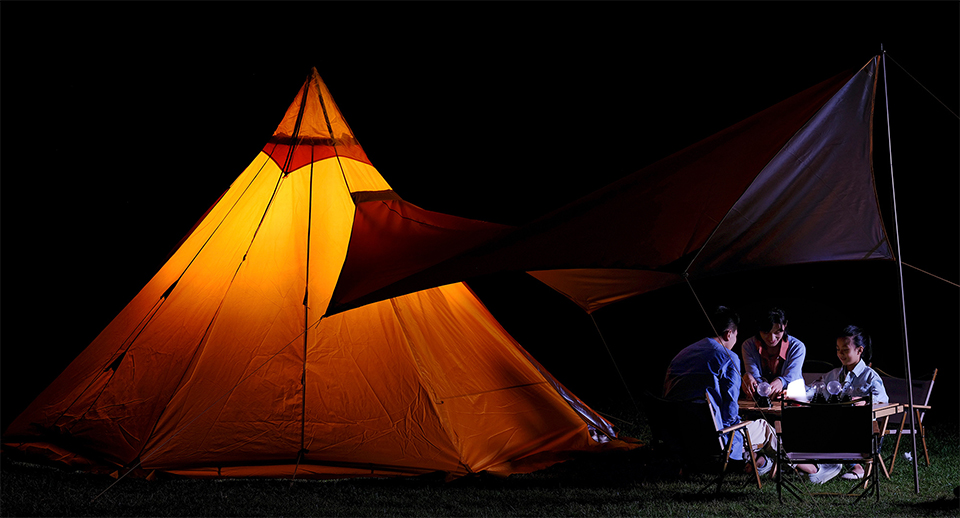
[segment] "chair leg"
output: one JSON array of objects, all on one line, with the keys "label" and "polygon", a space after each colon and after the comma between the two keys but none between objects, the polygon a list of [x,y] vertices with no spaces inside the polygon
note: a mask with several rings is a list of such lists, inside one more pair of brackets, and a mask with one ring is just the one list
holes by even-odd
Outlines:
[{"label": "chair leg", "polygon": [[790,472],[781,468],[779,476],[777,479],[778,497],[781,504],[782,502],[782,489],[784,488],[799,501],[804,500],[801,496],[801,489],[797,487],[794,483],[787,479],[787,474]]},{"label": "chair leg", "polygon": [[[753,450],[753,445],[750,436],[748,428],[744,427],[743,430],[745,437],[745,442],[744,446],[749,452],[750,457],[750,461],[753,467],[753,470],[758,487],[759,490],[763,487],[761,482],[757,464],[755,452]],[[768,458],[767,460],[769,463],[770,461]]]},{"label": "chair leg", "polygon": [[925,431],[922,423],[920,411],[918,409],[916,412],[917,416],[916,425],[915,429],[916,429],[920,436],[923,447],[926,463],[927,466],[930,466],[930,461],[927,446],[925,439]]},{"label": "chair leg", "polygon": [[[865,473],[865,480],[871,480],[873,484],[873,491],[875,494],[876,502],[880,502],[880,487],[879,470],[873,470],[870,474],[870,478],[867,478],[868,473]],[[874,461],[871,462],[871,464],[875,464],[880,457],[879,451],[874,456]]]},{"label": "chair leg", "polygon": [[716,483],[716,491],[719,495],[723,480],[726,474],[729,463],[733,439],[731,435],[725,448],[721,471],[717,478],[701,488],[697,493],[702,493],[706,488]]},{"label": "chair leg", "polygon": [[846,493],[851,496],[857,491],[861,491],[854,502],[854,504],[858,503],[863,497],[874,493],[879,503],[879,474],[880,470],[874,469],[873,464],[879,463],[879,455],[876,455],[874,459],[866,463],[863,481],[859,481]]}]

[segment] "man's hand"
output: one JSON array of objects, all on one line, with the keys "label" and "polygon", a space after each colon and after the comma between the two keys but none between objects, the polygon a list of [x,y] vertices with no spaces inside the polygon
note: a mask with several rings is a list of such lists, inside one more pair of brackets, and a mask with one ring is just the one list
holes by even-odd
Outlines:
[{"label": "man's hand", "polygon": [[777,398],[784,389],[782,379],[778,378],[771,383],[770,384],[771,390],[770,397]]}]

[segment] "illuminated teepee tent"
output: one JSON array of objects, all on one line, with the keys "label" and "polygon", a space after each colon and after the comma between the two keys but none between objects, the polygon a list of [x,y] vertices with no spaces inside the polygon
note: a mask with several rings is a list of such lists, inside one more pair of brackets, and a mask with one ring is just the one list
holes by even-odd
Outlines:
[{"label": "illuminated teepee tent", "polygon": [[611,426],[563,388],[496,321],[468,287],[459,283],[428,289],[325,317],[339,278],[350,279],[350,286],[373,290],[502,234],[507,227],[429,212],[401,200],[370,163],[314,69],[270,141],[202,219],[158,273],[93,342],[9,427],[3,441],[6,450],[29,452],[88,469],[138,468],[192,476],[318,476],[410,475],[440,471],[455,476],[484,471],[506,474],[537,469],[565,458],[571,451],[628,446],[616,438]]}]

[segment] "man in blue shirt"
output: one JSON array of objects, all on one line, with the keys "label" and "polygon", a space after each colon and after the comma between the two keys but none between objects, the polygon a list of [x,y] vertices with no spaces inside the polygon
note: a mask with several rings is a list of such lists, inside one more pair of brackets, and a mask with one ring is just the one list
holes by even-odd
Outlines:
[{"label": "man in blue shirt", "polygon": [[[729,308],[719,306],[710,318],[715,336],[705,338],[683,349],[670,363],[664,380],[664,399],[680,401],[707,401],[721,421],[719,425],[722,429],[740,422],[738,401],[741,383],[740,359],[732,350],[737,340],[739,316]],[[754,449],[765,448],[775,452],[777,444],[775,430],[765,421],[750,421],[748,428]],[[743,436],[735,432],[731,449],[731,459],[744,460]],[[769,457],[761,456],[757,461],[759,474],[765,474],[771,470],[773,463]]]}]

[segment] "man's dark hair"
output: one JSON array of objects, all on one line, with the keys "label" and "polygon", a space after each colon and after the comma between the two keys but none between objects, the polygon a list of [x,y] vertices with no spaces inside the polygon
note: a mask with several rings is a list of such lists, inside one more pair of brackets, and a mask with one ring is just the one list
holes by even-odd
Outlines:
[{"label": "man's dark hair", "polygon": [[758,332],[769,332],[775,324],[779,324],[785,327],[787,324],[787,318],[785,312],[781,309],[776,307],[772,307],[757,318],[756,323]]},{"label": "man's dark hair", "polygon": [[740,320],[738,314],[731,309],[724,306],[718,306],[714,311],[711,317],[711,323],[715,332],[721,335],[728,330],[737,330],[739,325]]}]

